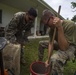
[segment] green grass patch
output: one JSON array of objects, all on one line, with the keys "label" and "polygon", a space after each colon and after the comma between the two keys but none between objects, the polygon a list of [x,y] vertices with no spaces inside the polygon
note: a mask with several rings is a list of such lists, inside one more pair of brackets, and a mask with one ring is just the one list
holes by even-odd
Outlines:
[{"label": "green grass patch", "polygon": [[[25,54],[24,52],[25,56],[26,64],[25,66],[21,65],[21,74],[19,75],[30,75],[30,66],[33,62],[38,60],[38,51],[39,41],[42,40],[46,40],[42,38],[43,39],[34,39],[29,41],[31,42],[27,43],[26,42],[25,49]],[[70,61],[65,65],[64,70],[64,75],[74,75],[74,73],[76,70],[76,60],[74,64],[72,61]],[[47,49],[45,49],[44,56],[43,62],[44,61],[45,62],[47,58]]]}]

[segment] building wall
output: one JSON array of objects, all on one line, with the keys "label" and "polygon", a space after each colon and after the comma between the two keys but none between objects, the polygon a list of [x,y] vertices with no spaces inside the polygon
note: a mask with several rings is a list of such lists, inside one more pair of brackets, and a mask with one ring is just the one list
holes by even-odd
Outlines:
[{"label": "building wall", "polygon": [[[2,23],[0,23],[0,27],[5,27],[10,21],[13,16],[16,12],[21,11],[21,10],[14,8],[5,4],[0,3],[0,10],[2,10]],[[35,23],[34,22],[34,26],[35,27],[31,28],[31,32],[32,36],[36,37],[34,36],[41,36],[39,35],[40,25],[40,17],[37,17]]]},{"label": "building wall", "polygon": [[[16,12],[20,11],[22,10],[17,9],[7,5],[0,3],[0,10],[2,10],[2,23],[0,23],[0,27],[5,27],[10,21],[13,16]],[[39,21],[38,22],[39,19],[38,17],[36,25],[37,27],[36,26],[37,30],[39,30],[38,26],[39,27],[38,25],[39,25]],[[32,28],[31,29],[31,33],[34,34],[35,26]],[[37,24],[37,23],[38,23],[38,24]]]},{"label": "building wall", "polygon": [[18,9],[11,7],[10,7],[7,5],[0,3],[0,10],[2,10],[2,23],[0,23],[0,26],[5,27],[10,21],[13,16],[13,14],[19,11]]}]

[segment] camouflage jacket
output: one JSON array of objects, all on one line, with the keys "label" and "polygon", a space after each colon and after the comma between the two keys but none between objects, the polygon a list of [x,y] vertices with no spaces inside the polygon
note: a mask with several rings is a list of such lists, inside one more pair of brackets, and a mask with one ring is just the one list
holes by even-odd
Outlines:
[{"label": "camouflage jacket", "polygon": [[5,28],[5,35],[6,39],[10,40],[8,41],[15,43],[13,42],[24,43],[22,42],[29,40],[27,39],[28,33],[30,30],[32,26],[33,28],[33,24],[31,23],[26,24],[28,23],[26,23],[25,18],[26,13],[24,12],[19,12],[17,13],[16,13],[10,22]]}]

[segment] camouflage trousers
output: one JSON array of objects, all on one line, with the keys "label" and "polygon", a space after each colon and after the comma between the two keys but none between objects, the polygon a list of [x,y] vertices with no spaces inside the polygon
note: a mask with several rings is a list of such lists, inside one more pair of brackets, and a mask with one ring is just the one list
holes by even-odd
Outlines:
[{"label": "camouflage trousers", "polygon": [[[50,64],[51,68],[51,75],[63,75],[63,71],[64,67],[63,69],[64,64],[68,61],[66,60],[70,60],[76,56],[74,56],[75,50],[76,50],[74,46],[70,45],[68,49],[65,51],[58,50],[51,56],[50,60],[52,60],[50,62],[51,66]],[[44,53],[44,49],[47,48],[48,48],[48,41],[40,41],[39,44],[39,52],[38,57],[39,55],[39,60],[41,60],[42,61]],[[53,49],[55,49],[58,47],[54,46],[57,47]]]},{"label": "camouflage trousers", "polygon": [[9,72],[8,70],[9,75],[14,75],[12,74],[16,75],[20,75],[20,48],[21,50],[20,44],[13,44],[9,42],[8,42],[4,49],[3,50],[3,55],[4,63],[4,67],[9,70]]},{"label": "camouflage trousers", "polygon": [[[38,53],[38,57],[40,61],[42,61],[44,56],[44,49],[47,49],[48,47],[49,41],[48,40],[44,40],[39,42]],[[54,50],[58,50],[59,49],[58,45],[56,41],[54,41]]]}]

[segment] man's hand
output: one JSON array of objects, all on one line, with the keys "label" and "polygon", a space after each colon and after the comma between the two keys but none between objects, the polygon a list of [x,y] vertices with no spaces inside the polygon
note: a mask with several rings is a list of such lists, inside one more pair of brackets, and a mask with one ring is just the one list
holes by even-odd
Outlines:
[{"label": "man's hand", "polygon": [[48,60],[46,60],[45,65],[47,68],[49,65]]},{"label": "man's hand", "polygon": [[60,19],[61,18],[55,17],[53,21],[53,25],[56,25],[54,26],[58,28],[62,26],[62,23]]}]

